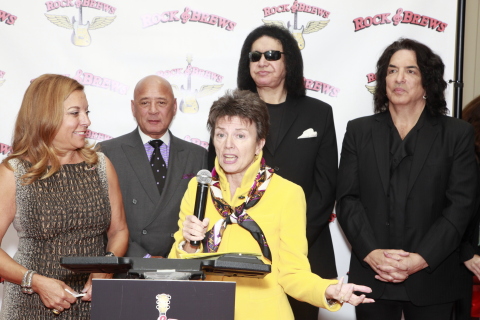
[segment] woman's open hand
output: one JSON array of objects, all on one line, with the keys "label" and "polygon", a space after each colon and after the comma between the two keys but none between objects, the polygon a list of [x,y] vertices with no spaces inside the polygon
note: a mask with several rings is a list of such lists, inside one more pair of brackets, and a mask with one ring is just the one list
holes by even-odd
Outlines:
[{"label": "woman's open hand", "polygon": [[343,284],[343,276],[337,284],[328,286],[325,292],[326,299],[333,299],[337,301],[342,304],[346,302],[352,305],[356,306],[362,303],[371,303],[375,302],[372,298],[367,298],[364,294],[357,296],[354,292],[356,291],[368,293],[372,291],[370,287],[349,283]]}]

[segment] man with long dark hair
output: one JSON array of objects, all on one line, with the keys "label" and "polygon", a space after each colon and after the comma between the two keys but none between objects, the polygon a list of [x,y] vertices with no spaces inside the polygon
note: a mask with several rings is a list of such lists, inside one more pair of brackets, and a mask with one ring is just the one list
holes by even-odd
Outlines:
[{"label": "man with long dark hair", "polygon": [[477,181],[473,128],[465,122],[445,115],[447,111],[444,91],[447,85],[443,78],[444,65],[440,57],[425,45],[410,39],[400,39],[387,47],[377,63],[377,88],[374,96],[375,114],[348,122],[343,144],[338,178],[337,199],[337,216],[344,232],[352,247],[349,281],[368,284],[373,290],[368,296],[375,299],[376,303],[369,306],[355,307],[358,320],[392,319],[400,320],[403,312],[406,320],[417,319],[450,319],[454,303],[461,295],[462,286],[460,281],[461,265],[459,251],[461,241],[474,210]]}]

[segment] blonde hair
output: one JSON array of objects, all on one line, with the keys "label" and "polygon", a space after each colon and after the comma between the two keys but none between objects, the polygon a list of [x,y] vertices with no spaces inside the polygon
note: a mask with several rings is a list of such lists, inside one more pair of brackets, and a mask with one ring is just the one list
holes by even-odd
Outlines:
[{"label": "blonde hair", "polygon": [[[62,124],[64,113],[64,102],[72,92],[79,90],[83,91],[84,87],[75,80],[65,76],[53,74],[44,74],[34,80],[26,90],[15,124],[12,146],[12,153],[2,161],[8,168],[12,169],[8,163],[10,159],[28,160],[33,165],[22,178],[22,184],[31,184],[37,180],[50,177],[60,169],[60,163],[57,156],[59,152],[52,143]],[[91,146],[86,145],[77,151],[87,164],[93,165],[97,163],[97,155]]]}]

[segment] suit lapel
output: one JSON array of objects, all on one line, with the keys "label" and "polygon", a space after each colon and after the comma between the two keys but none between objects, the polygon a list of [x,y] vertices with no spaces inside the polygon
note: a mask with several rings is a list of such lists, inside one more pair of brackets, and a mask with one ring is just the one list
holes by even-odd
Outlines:
[{"label": "suit lapel", "polygon": [[409,194],[420,172],[423,167],[429,153],[433,145],[433,143],[438,134],[437,119],[429,114],[427,110],[425,122],[423,126],[420,130],[416,141],[414,154],[412,166],[410,172],[408,183],[407,195]]},{"label": "suit lapel", "polygon": [[389,186],[389,176],[390,172],[389,157],[389,134],[390,128],[387,123],[387,120],[389,116],[389,112],[385,112],[377,115],[375,119],[376,121],[373,126],[372,131],[372,136],[374,148],[375,156],[377,164],[385,194],[386,195],[388,194]]},{"label": "suit lapel", "polygon": [[147,155],[141,139],[138,133],[138,128],[131,134],[132,141],[122,144],[122,148],[130,164],[138,178],[145,192],[153,203],[158,203],[160,196],[156,187],[155,180],[152,173]]},{"label": "suit lapel", "polygon": [[296,99],[291,99],[287,94],[287,103],[286,107],[285,112],[282,118],[282,122],[278,133],[276,145],[273,145],[272,139],[267,139],[265,146],[270,153],[274,155],[276,149],[281,143],[283,139],[291,127],[297,117],[298,113],[298,108],[296,107],[297,101]]}]

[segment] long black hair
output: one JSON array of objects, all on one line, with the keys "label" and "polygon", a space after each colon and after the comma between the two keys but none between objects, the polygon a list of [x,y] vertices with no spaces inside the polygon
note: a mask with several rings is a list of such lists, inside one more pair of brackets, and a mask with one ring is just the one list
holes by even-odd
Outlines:
[{"label": "long black hair", "polygon": [[285,65],[286,72],[285,87],[287,94],[298,97],[306,95],[306,90],[304,85],[303,66],[303,59],[297,42],[291,33],[285,28],[273,25],[263,25],[253,30],[246,38],[242,47],[238,66],[237,81],[237,87],[242,90],[249,90],[253,92],[257,92],[256,85],[250,74],[250,63],[248,55],[254,42],[263,36],[267,36],[281,42],[283,48]]}]

